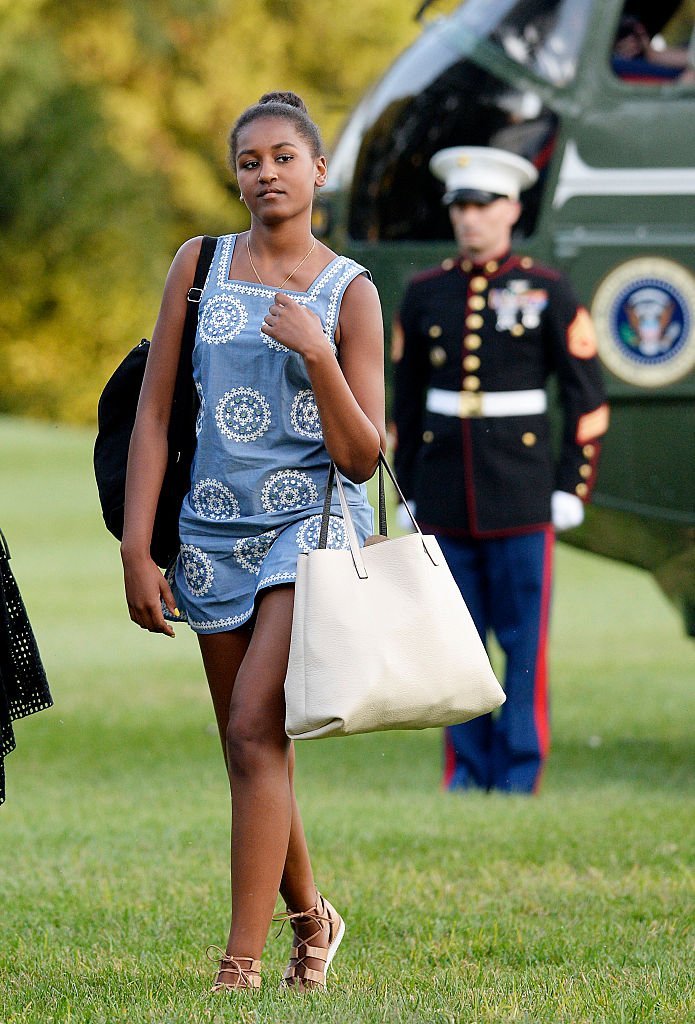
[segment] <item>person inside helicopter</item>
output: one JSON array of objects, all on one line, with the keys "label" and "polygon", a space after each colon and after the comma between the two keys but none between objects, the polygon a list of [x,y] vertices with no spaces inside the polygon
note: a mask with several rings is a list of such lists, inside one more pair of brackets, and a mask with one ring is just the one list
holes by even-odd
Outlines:
[{"label": "person inside helicopter", "polygon": [[689,31],[690,43],[680,45],[668,44],[665,37],[658,32],[651,32],[649,27],[641,17],[631,9],[632,5],[627,3],[619,21],[613,48],[611,63],[613,70],[618,77],[625,81],[643,84],[658,84],[670,81],[689,82],[695,81],[693,37],[693,16],[689,15]]}]

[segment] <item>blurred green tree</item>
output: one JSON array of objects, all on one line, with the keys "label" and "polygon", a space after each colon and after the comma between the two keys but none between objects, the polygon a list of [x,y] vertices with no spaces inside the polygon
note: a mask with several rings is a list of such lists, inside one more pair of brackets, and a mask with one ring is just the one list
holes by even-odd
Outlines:
[{"label": "blurred green tree", "polygon": [[120,358],[153,324],[166,271],[177,246],[190,235],[242,229],[247,222],[226,166],[226,136],[237,114],[266,90],[291,88],[301,94],[330,144],[343,118],[373,80],[419,31],[413,17],[417,4],[400,0],[339,0],[330,5],[300,0],[99,0],[0,0],[0,270],[5,284],[0,313],[0,411],[86,423],[95,421],[97,393]]}]

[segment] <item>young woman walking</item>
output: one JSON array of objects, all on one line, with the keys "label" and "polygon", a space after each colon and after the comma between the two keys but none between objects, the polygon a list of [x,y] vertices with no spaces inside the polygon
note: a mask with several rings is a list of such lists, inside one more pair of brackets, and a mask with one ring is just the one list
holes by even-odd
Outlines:
[{"label": "young woman walking", "polygon": [[[293,788],[294,750],[284,731],[284,680],[288,658],[297,556],[317,546],[322,503],[331,458],[343,475],[354,519],[363,541],[372,530],[372,515],[363,483],[376,469],[379,448],[385,446],[382,319],[378,295],[363,267],[331,251],[311,235],[313,192],[325,183],[327,167],[318,131],[301,99],[292,93],[270,93],[241,114],[230,135],[230,161],[252,221],[248,232],[220,237],[202,296],[192,373],[200,401],[191,486],[180,519],[181,550],[165,578],[149,556],[151,532],[167,456],[167,433],[187,299],[201,246],[200,237],[185,242],[173,260],[154,332],[129,457],[122,556],[129,615],[143,629],[174,636],[168,620],[187,621],[197,634],[224,750],[232,797],[232,918],[228,943],[221,953],[214,991],[259,987],[262,952],[279,891],[295,937],[283,983],[299,991],[325,987],[325,972],[344,934],[343,918],[317,890]],[[340,512],[330,519],[329,547],[347,547]]]}]

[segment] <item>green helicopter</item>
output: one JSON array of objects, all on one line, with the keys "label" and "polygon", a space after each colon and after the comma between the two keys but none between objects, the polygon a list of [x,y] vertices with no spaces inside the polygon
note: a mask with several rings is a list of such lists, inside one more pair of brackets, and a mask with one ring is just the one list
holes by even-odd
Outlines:
[{"label": "green helicopter", "polygon": [[611,426],[604,443],[598,483],[583,526],[562,537],[570,544],[647,569],[684,614],[687,633],[695,636],[695,73],[694,0],[468,0],[451,13],[428,21],[418,39],[400,56],[349,117],[331,158],[329,180],[317,203],[315,230],[371,269],[389,319],[412,273],[452,254],[453,239],[440,185],[427,168],[435,151],[454,145],[491,145],[527,157],[540,172],[536,185],[524,195],[524,210],[515,235],[515,249],[565,271],[594,318],[611,406]]}]

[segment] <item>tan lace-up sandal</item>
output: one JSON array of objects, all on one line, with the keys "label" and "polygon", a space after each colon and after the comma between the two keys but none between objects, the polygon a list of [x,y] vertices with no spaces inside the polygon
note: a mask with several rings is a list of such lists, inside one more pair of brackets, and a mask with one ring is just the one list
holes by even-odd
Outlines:
[{"label": "tan lace-up sandal", "polygon": [[[273,920],[284,924],[288,921],[292,924],[295,942],[291,950],[289,962],[283,976],[283,987],[292,988],[301,993],[310,989],[325,989],[327,985],[326,974],[345,932],[345,923],[334,907],[317,892],[317,898],[315,906],[301,912],[293,912],[288,909],[283,913],[274,916]],[[301,937],[296,933],[295,922],[304,922],[313,921],[316,925],[315,931],[305,937]],[[328,946],[317,946],[312,943],[324,930],[324,925],[328,925]],[[306,960],[318,960],[322,965],[321,969],[307,966]]]},{"label": "tan lace-up sandal", "polygon": [[[227,991],[249,989],[259,989],[261,985],[261,961],[250,957],[229,955],[218,946],[209,946],[206,952],[208,959],[219,963],[217,978],[211,990],[212,993]],[[222,976],[229,975],[228,981]],[[215,955],[210,955],[212,950]]]}]

